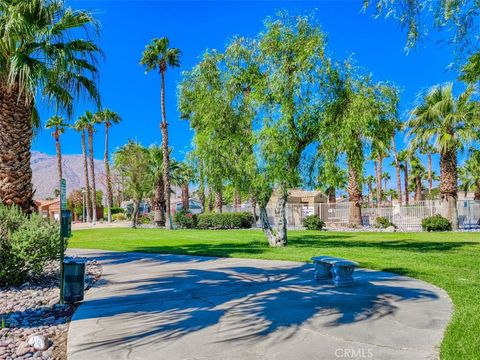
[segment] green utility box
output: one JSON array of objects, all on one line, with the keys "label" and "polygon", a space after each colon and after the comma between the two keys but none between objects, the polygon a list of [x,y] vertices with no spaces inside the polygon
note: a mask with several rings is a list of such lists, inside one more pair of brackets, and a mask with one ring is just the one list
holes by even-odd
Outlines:
[{"label": "green utility box", "polygon": [[67,303],[72,303],[82,301],[84,298],[85,269],[85,260],[71,258],[63,261],[64,269],[64,288],[63,292],[64,296],[64,301]]}]

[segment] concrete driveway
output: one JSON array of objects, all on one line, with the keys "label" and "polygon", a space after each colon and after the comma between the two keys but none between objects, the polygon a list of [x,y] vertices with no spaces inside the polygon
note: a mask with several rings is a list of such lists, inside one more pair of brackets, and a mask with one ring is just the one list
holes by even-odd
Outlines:
[{"label": "concrete driveway", "polygon": [[313,280],[313,267],[309,264],[294,262],[108,252],[92,250],[70,250],[69,253],[96,258],[103,264],[103,275],[97,286],[89,291],[84,302],[73,316],[68,335],[68,356],[69,360],[132,359],[212,359],[225,360],[276,359],[280,360],[345,359],[434,359],[438,357],[438,348],[452,311],[452,303],[444,291],[424,282],[383,272],[360,270],[356,273],[357,286],[347,288],[336,288],[327,281],[319,282]]}]

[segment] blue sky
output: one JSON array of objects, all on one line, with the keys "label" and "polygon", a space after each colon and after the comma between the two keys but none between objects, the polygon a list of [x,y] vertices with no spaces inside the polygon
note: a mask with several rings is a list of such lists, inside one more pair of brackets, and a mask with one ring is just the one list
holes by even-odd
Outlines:
[{"label": "blue sky", "polygon": [[[318,21],[328,36],[329,42],[328,49],[333,58],[342,59],[353,53],[358,64],[373,74],[376,80],[395,82],[402,90],[401,107],[403,118],[414,102],[419,92],[435,84],[455,80],[456,72],[445,70],[453,58],[452,49],[438,45],[439,35],[435,34],[420,44],[407,55],[404,50],[405,34],[393,20],[375,19],[370,15],[361,13],[361,1],[230,1],[85,1],[69,0],[69,4],[74,8],[93,9],[102,26],[99,42],[106,55],[105,60],[101,63],[99,84],[103,105],[117,111],[123,119],[122,123],[112,128],[110,140],[112,150],[123,144],[130,138],[136,139],[145,145],[162,142],[159,127],[160,114],[159,95],[160,80],[158,74],[152,73],[145,75],[144,69],[138,64],[145,45],[154,37],[168,36],[172,46],[182,49],[182,68],[167,72],[166,94],[167,118],[170,124],[170,143],[174,150],[174,157],[180,160],[189,149],[192,133],[187,122],[179,119],[176,97],[176,86],[181,78],[181,72],[194,66],[205,49],[223,49],[225,45],[234,35],[255,36],[263,27],[264,18],[275,14],[276,10],[285,9],[294,14],[315,12]],[[48,130],[41,130],[34,141],[33,149],[54,155],[55,146]],[[81,152],[79,135],[69,130],[63,137],[63,153],[76,154]],[[95,157],[103,158],[103,128],[99,128],[95,143]],[[94,109],[93,105],[80,104],[72,121],[86,109]],[[44,120],[53,114],[47,109],[42,109],[41,115]],[[405,147],[404,136],[398,136],[399,148]]]}]

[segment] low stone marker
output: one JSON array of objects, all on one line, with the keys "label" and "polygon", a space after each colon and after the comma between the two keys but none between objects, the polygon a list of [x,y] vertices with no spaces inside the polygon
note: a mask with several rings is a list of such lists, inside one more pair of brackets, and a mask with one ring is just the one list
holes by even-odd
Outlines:
[{"label": "low stone marker", "polygon": [[356,262],[344,259],[331,257],[327,256],[319,256],[311,258],[313,262],[315,269],[315,277],[317,280],[326,279],[332,278],[333,282],[336,286],[350,286],[354,284],[353,275],[354,269],[359,266]]}]

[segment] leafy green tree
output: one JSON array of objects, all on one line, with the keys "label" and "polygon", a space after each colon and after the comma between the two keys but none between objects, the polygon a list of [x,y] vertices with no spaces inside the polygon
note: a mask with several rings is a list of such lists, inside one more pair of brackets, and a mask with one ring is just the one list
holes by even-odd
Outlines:
[{"label": "leafy green tree", "polygon": [[189,210],[189,198],[190,200],[189,187],[190,183],[195,180],[195,175],[193,167],[189,164],[185,162],[180,162],[174,172],[173,176],[171,177],[175,179],[174,185],[180,186],[181,190],[182,208],[185,210]]},{"label": "leafy green tree", "polygon": [[472,100],[473,88],[470,87],[456,98],[453,93],[453,85],[450,83],[445,85],[432,87],[417,107],[413,109],[409,123],[410,129],[410,134],[414,136],[412,146],[423,143],[432,143],[440,155],[440,189],[442,201],[442,215],[451,221],[453,230],[458,227],[457,199],[458,186],[457,181],[458,174],[457,167],[457,152],[464,148],[465,144],[472,140],[477,136],[479,129],[478,121],[476,117],[478,104]]},{"label": "leafy green tree", "polygon": [[68,123],[61,117],[56,115],[47,120],[45,127],[52,130],[52,135],[55,141],[56,147],[57,164],[58,178],[58,183],[60,187],[60,185],[62,178],[62,158],[60,138],[61,134],[63,134],[68,127]]},{"label": "leafy green tree", "polygon": [[132,217],[132,227],[135,229],[138,223],[139,205],[142,200],[147,196],[152,189],[150,181],[146,181],[150,175],[150,166],[149,151],[139,143],[129,139],[128,143],[119,148],[113,155],[115,168],[120,174],[124,180],[125,191],[131,196],[134,203],[134,207]]},{"label": "leafy green tree", "polygon": [[164,37],[158,39],[153,39],[151,43],[147,45],[142,55],[140,63],[146,67],[146,71],[157,70],[161,76],[161,108],[162,120],[160,125],[162,134],[163,162],[164,182],[166,197],[166,229],[172,229],[172,222],[170,204],[170,195],[171,191],[170,180],[170,154],[168,142],[168,125],[166,117],[165,100],[165,74],[168,67],[173,68],[180,66],[180,57],[181,53],[178,48],[170,48],[168,38]]},{"label": "leafy green tree", "polygon": [[28,213],[33,207],[32,171],[30,165],[30,153],[33,130],[41,125],[37,110],[37,102],[44,99],[48,105],[54,104],[57,110],[65,110],[68,115],[72,115],[74,103],[82,93],[98,101],[99,97],[94,78],[96,71],[96,60],[101,52],[96,44],[83,34],[94,33],[99,27],[90,12],[70,9],[60,0],[11,0],[0,2],[0,64],[0,101],[2,108],[0,115],[0,179],[0,200],[7,205],[16,204]]},{"label": "leafy green tree", "polygon": [[92,195],[90,185],[88,165],[88,159],[86,143],[86,136],[85,132],[89,126],[89,122],[85,116],[81,116],[74,124],[73,127],[76,131],[81,133],[81,143],[83,159],[84,177],[84,186],[86,193],[86,219],[83,220],[89,222],[91,221],[91,213]]},{"label": "leafy green tree", "polygon": [[107,219],[109,223],[112,222],[112,218],[111,209],[113,205],[113,196],[111,175],[110,171],[109,152],[109,128],[114,124],[120,123],[121,119],[119,115],[115,112],[105,107],[104,109],[98,112],[94,116],[96,122],[100,124],[104,124],[105,128],[105,141],[104,156],[104,160],[106,175],[107,202]]}]

